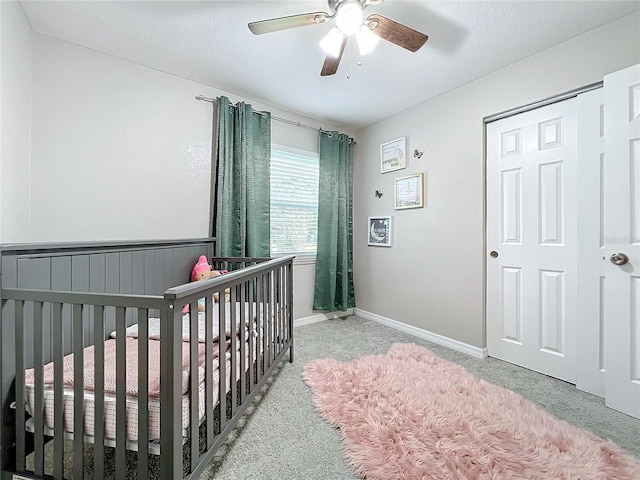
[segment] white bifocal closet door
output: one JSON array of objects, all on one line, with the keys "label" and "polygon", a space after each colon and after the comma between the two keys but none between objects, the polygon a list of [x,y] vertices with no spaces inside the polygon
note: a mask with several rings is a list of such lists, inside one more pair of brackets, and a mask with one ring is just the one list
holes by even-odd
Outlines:
[{"label": "white bifocal closet door", "polygon": [[578,254],[577,267],[578,297],[576,323],[576,388],[601,397],[605,397],[605,365],[606,359],[604,341],[605,334],[604,321],[604,305],[605,263],[603,195],[604,164],[607,160],[605,153],[604,124],[604,93],[602,87],[577,96],[578,208]]},{"label": "white bifocal closet door", "polygon": [[604,80],[605,108],[605,143],[606,161],[604,165],[604,216],[605,274],[604,299],[606,372],[605,379],[606,405],[640,419],[640,64],[606,76]]},{"label": "white bifocal closet door", "polygon": [[487,340],[489,355],[574,383],[576,379],[575,353],[576,349],[575,335],[577,294],[576,190],[577,186],[576,143],[576,99],[570,99],[487,124],[487,240],[490,253],[487,262]]}]

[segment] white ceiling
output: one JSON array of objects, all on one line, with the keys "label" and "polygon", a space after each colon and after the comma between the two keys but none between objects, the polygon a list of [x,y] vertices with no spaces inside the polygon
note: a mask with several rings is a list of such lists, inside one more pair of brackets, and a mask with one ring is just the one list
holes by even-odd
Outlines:
[{"label": "white ceiling", "polygon": [[378,13],[429,35],[429,40],[418,52],[412,53],[383,40],[373,53],[361,59],[354,44],[346,49],[336,76],[319,77],[325,55],[317,44],[335,22],[298,28],[256,36],[248,30],[247,22],[317,11],[329,12],[326,0],[196,1],[40,1],[22,0],[21,4],[34,31],[214,87],[242,97],[266,103],[353,131],[568,39],[640,9],[640,1],[573,0],[569,1],[429,1],[387,0],[376,6],[369,6],[365,14]]}]

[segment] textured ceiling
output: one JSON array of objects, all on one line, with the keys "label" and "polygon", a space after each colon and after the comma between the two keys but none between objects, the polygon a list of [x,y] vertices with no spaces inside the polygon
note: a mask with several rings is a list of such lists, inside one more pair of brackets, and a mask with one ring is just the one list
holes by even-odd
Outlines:
[{"label": "textured ceiling", "polygon": [[333,22],[255,36],[247,29],[247,23],[268,18],[318,11],[329,11],[325,0],[283,1],[270,0],[252,1],[23,1],[21,3],[34,31],[214,87],[236,95],[266,103],[353,131],[580,34],[640,9],[640,1],[451,1],[424,1],[390,0],[367,8],[365,14],[378,13],[429,35],[429,40],[418,52],[412,53],[382,40],[373,53],[361,58],[355,44],[347,47],[336,76],[320,77],[324,56],[317,42],[333,27]]}]

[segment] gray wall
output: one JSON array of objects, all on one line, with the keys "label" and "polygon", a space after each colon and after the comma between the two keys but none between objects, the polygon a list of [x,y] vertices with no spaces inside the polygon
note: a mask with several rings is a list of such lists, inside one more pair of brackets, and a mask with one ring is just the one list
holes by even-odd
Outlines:
[{"label": "gray wall", "polygon": [[[485,256],[484,237],[484,142],[483,117],[504,111],[602,80],[604,75],[640,62],[640,14],[636,13],[560,44],[368,127],[358,132],[355,167],[354,255],[357,304],[360,309],[478,347],[485,346],[484,307]],[[393,181],[395,177],[419,172],[425,173],[426,204],[423,209],[395,211],[393,205]],[[402,136],[408,137],[408,151],[418,148],[425,152],[420,160],[409,157],[407,169],[380,174],[379,145]],[[394,215],[393,248],[367,247],[366,242],[366,218],[373,215]],[[380,200],[374,196],[374,190],[385,192]]]}]

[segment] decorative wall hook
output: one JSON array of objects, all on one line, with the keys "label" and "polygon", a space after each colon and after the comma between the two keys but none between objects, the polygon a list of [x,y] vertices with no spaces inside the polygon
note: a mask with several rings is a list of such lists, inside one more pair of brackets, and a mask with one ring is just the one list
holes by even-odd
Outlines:
[{"label": "decorative wall hook", "polygon": [[413,156],[418,159],[422,157],[423,153],[423,151],[416,149],[414,149]]},{"label": "decorative wall hook", "polygon": [[378,198],[382,197],[383,193],[378,190],[376,190],[374,194],[374,195]]}]

